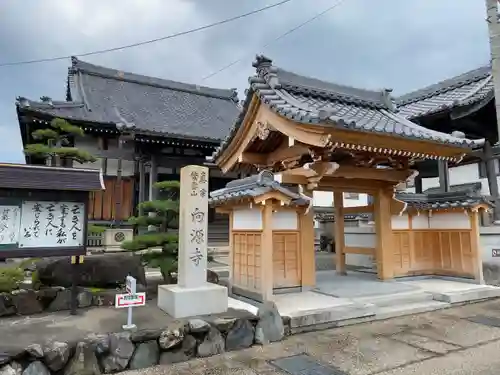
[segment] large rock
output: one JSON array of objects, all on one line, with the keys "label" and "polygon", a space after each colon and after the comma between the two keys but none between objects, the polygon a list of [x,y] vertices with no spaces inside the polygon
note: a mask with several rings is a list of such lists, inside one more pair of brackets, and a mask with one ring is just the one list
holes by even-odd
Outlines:
[{"label": "large rock", "polygon": [[132,333],[130,338],[133,343],[152,341],[157,341],[160,336],[163,330],[161,329],[143,329],[145,330],[140,330]]},{"label": "large rock", "polygon": [[39,344],[33,343],[35,344],[32,344],[25,349],[27,354],[32,358],[37,359],[42,359],[44,356],[44,352],[42,346]]},{"label": "large rock", "polygon": [[210,325],[210,324],[205,321],[201,319],[190,319],[187,324],[190,333],[204,333],[209,331],[211,326]]},{"label": "large rock", "polygon": [[141,369],[154,366],[158,364],[160,354],[158,345],[156,341],[148,341],[150,342],[139,343],[130,361],[130,369]]},{"label": "large rock", "polygon": [[63,311],[72,309],[71,308],[71,306],[72,294],[70,289],[65,289],[58,291],[55,298],[49,305],[46,310],[46,311],[51,312]]},{"label": "large rock", "polygon": [[[95,255],[86,257],[84,263],[79,266],[80,277],[78,282],[79,286],[102,288],[106,288],[115,287],[124,283],[127,275],[130,275],[136,278],[138,283],[146,285],[145,271],[143,266],[139,257],[128,254],[105,254],[103,255]],[[69,261],[69,258],[51,258],[45,259],[37,263],[37,270],[38,278],[43,285],[71,287],[71,282],[72,266]]]},{"label": "large rock", "polygon": [[175,321],[170,323],[168,328],[161,332],[160,336],[158,340],[159,345],[161,350],[167,350],[176,346],[180,344],[184,338],[185,332],[184,323],[181,321]]},{"label": "large rock", "polygon": [[30,363],[22,373],[22,375],[51,375],[50,371],[45,366],[42,362],[38,361],[37,361]]},{"label": "large rock", "polygon": [[0,375],[21,375],[22,373],[22,368],[18,363],[14,362],[8,365],[0,366]]},{"label": "large rock", "polygon": [[221,354],[225,351],[225,343],[224,339],[219,331],[215,327],[211,327],[210,331],[207,334],[203,340],[198,347],[197,353],[199,357],[209,357],[214,355]]},{"label": "large rock", "polygon": [[0,293],[0,317],[13,315],[17,312],[13,304],[11,296],[7,293]]},{"label": "large rock", "polygon": [[258,344],[266,344],[270,342],[282,341],[284,337],[284,327],[282,319],[274,302],[267,301],[259,309],[257,315],[259,319],[255,329],[255,342]]},{"label": "large rock", "polygon": [[164,352],[161,353],[159,364],[162,365],[171,364],[188,361],[195,356],[197,343],[196,339],[191,335],[186,335],[183,340],[181,347],[176,349]]},{"label": "large rock", "polygon": [[110,348],[109,349],[109,354],[105,355],[102,359],[101,363],[105,373],[111,373],[115,372],[122,371],[126,369],[133,354],[135,349],[134,344],[130,340],[129,336],[122,334],[110,334],[109,337]]},{"label": "large rock", "polygon": [[72,348],[68,343],[55,341],[56,342],[49,343],[44,349],[44,361],[48,368],[53,371],[59,371],[65,366],[69,359],[71,354]]},{"label": "large rock", "polygon": [[79,342],[76,347],[75,353],[69,363],[66,367],[63,374],[66,375],[100,375],[101,371],[98,362],[94,349],[90,343]]},{"label": "large rock", "polygon": [[40,313],[44,310],[36,292],[32,290],[19,290],[12,294],[12,301],[18,315],[30,315]]},{"label": "large rock", "polygon": [[248,348],[253,345],[254,339],[254,328],[251,322],[245,319],[238,319],[229,330],[227,334],[225,345],[225,350],[228,351],[243,349]]}]

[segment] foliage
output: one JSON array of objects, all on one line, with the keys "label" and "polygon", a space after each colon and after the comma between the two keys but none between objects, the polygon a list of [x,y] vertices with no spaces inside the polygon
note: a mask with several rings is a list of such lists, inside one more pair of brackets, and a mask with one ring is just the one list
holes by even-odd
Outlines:
[{"label": "foliage", "polygon": [[100,234],[105,232],[107,228],[106,226],[97,225],[93,224],[89,224],[87,230],[88,233],[93,233]]},{"label": "foliage", "polygon": [[15,266],[17,267],[10,267],[0,268],[0,292],[10,292],[18,288],[19,284],[24,280],[24,271],[22,268]]},{"label": "foliage", "polygon": [[32,137],[39,143],[27,144],[23,152],[27,155],[45,159],[52,158],[57,158],[63,160],[74,160],[80,163],[95,162],[96,158],[88,152],[84,150],[80,150],[74,147],[70,147],[70,138],[75,136],[84,137],[84,131],[79,127],[71,124],[64,119],[56,118],[51,121],[50,128],[42,129],[38,129],[32,132]]},{"label": "foliage", "polygon": [[139,254],[144,262],[150,267],[159,268],[165,281],[168,282],[172,277],[172,273],[177,270],[178,248],[178,234],[175,230],[177,226],[179,210],[179,205],[178,196],[180,185],[178,181],[156,182],[155,188],[159,190],[161,199],[140,203],[138,209],[141,215],[137,217],[131,217],[128,221],[132,224],[143,228],[149,226],[149,230],[142,234],[136,235],[132,240],[123,242],[121,248]]}]

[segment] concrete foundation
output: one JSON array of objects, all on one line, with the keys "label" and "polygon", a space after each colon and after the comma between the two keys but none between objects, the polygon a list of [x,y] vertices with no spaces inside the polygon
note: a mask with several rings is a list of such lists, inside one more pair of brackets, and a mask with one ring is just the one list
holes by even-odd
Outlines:
[{"label": "concrete foundation", "polygon": [[222,313],[226,312],[228,308],[228,291],[226,287],[209,283],[196,288],[183,288],[177,285],[160,285],[158,288],[158,307],[174,318],[183,318],[204,315],[208,315]]}]

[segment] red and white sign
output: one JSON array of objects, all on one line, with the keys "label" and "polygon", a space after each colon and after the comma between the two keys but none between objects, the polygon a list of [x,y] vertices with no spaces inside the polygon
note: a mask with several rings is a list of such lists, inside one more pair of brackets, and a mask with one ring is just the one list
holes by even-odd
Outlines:
[{"label": "red and white sign", "polygon": [[142,292],[144,293],[126,294],[117,294],[115,300],[115,307],[117,308],[136,307],[144,306],[146,303],[146,293]]}]

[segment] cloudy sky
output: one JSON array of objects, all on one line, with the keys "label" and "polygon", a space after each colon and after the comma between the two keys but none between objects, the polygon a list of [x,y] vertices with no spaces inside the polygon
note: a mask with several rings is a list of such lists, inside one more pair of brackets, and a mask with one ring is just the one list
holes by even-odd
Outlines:
[{"label": "cloudy sky", "polygon": [[[81,58],[89,62],[131,72],[217,87],[238,88],[241,97],[252,72],[251,63],[256,53],[264,53],[273,59],[275,64],[296,72],[350,85],[376,89],[392,87],[396,94],[401,94],[483,65],[490,60],[484,0],[347,0],[329,13],[277,42],[263,48],[271,40],[336,3],[339,0],[293,0],[287,4],[235,22],[190,35],[126,50]],[[278,1],[271,0],[0,0],[0,63],[78,54],[155,38],[222,20]],[[64,101],[68,60],[0,68],[0,162],[23,162],[22,151],[14,102],[17,95],[35,99],[45,95]],[[204,82],[202,78],[241,57],[243,61]]]}]

